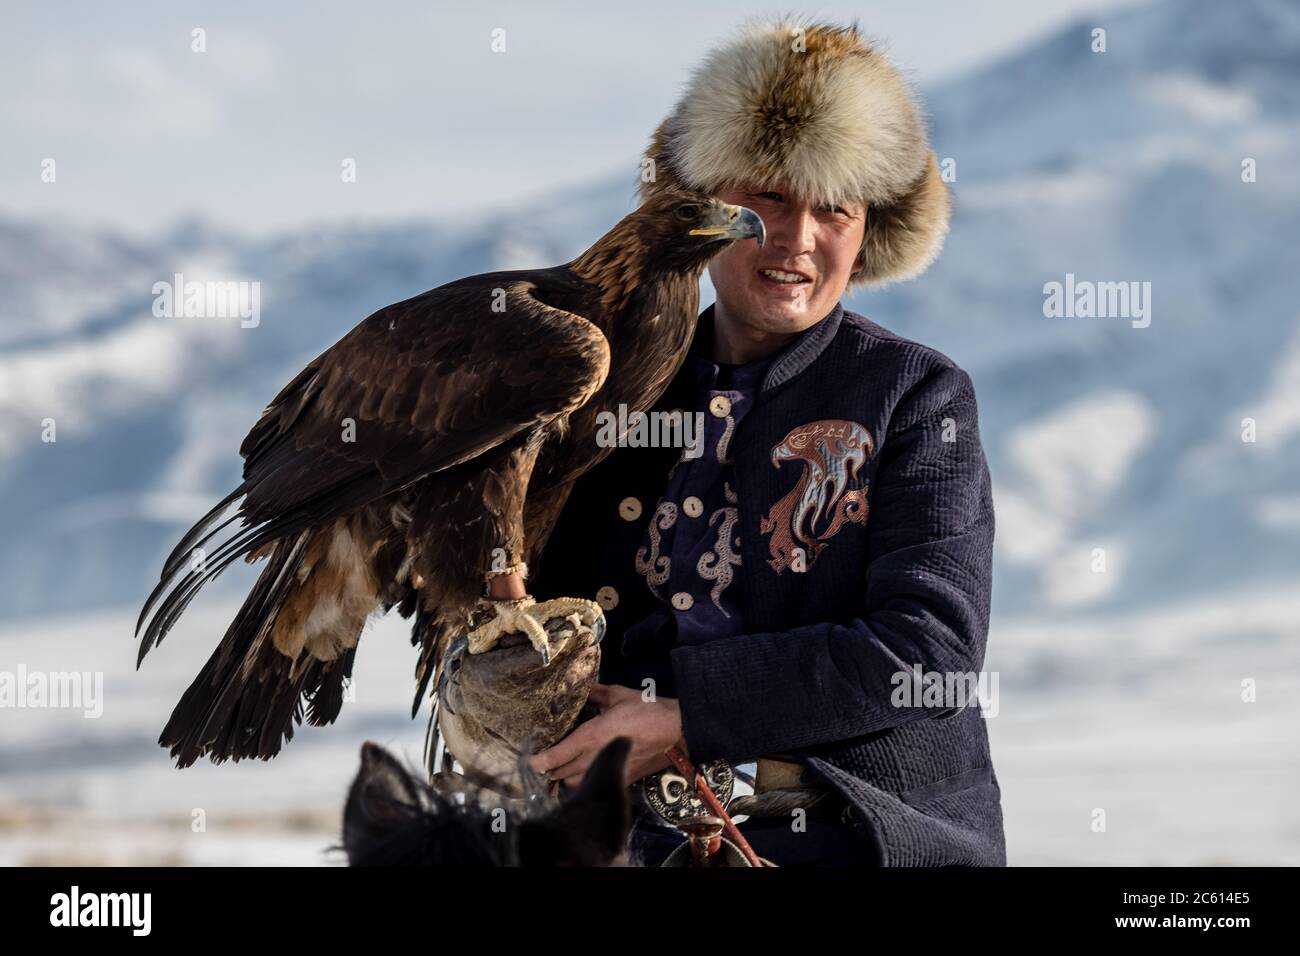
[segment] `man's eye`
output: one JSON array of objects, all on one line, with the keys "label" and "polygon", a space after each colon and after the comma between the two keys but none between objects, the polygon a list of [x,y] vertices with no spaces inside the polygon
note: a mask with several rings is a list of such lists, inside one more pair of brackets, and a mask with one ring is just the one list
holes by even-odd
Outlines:
[{"label": "man's eye", "polygon": [[751,196],[755,198],[759,198],[770,199],[774,201],[780,201],[781,197],[779,193],[772,191],[765,191],[767,192],[752,193]]}]

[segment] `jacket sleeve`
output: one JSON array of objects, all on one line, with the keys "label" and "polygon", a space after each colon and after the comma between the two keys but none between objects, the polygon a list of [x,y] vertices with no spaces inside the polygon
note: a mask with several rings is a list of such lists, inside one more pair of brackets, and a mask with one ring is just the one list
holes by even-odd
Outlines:
[{"label": "jacket sleeve", "polygon": [[[994,524],[990,477],[979,436],[976,399],[969,375],[951,364],[933,371],[905,395],[893,411],[868,498],[864,615],[848,623],[815,623],[780,632],[746,634],[672,649],[671,656],[688,752],[693,760],[745,760],[860,736],[939,714],[935,709],[891,704],[901,671],[978,672],[982,666],[988,628]],[[834,558],[833,545],[823,559]]]}]

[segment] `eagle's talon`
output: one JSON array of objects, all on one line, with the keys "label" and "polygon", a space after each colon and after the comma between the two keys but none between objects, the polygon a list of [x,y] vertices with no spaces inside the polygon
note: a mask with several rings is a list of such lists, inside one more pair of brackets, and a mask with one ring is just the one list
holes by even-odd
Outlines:
[{"label": "eagle's talon", "polygon": [[481,654],[493,650],[504,635],[511,633],[522,633],[539,653],[547,648],[548,640],[545,630],[530,612],[535,605],[534,599],[529,596],[517,599],[485,602],[493,616],[468,633],[468,653]]},{"label": "eagle's talon", "polygon": [[603,636],[605,628],[603,613],[595,602],[572,598],[556,598],[537,604],[530,595],[519,599],[483,601],[482,606],[494,615],[467,634],[469,654],[481,654],[495,649],[504,635],[512,633],[523,634],[542,657],[544,667],[552,660],[551,640],[545,625],[558,620],[564,621],[573,630],[560,632],[561,636],[568,637],[584,628],[590,630],[598,644]]}]

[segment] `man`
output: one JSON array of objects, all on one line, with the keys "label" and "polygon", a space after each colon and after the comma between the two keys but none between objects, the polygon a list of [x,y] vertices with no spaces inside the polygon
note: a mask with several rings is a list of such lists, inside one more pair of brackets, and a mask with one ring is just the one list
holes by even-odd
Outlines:
[{"label": "man", "polygon": [[[609,739],[630,736],[629,782],[662,771],[674,743],[694,761],[758,762],[756,791],[793,795],[800,805],[740,826],[757,852],[778,864],[1005,865],[1000,795],[979,707],[897,694],[914,674],[977,675],[982,665],[988,625],[994,516],[972,382],[949,358],[840,307],[846,288],[911,278],[933,261],[947,231],[951,204],[910,91],[888,62],[851,28],[783,22],[752,26],[708,57],[650,143],[641,193],[680,183],[756,210],[767,225],[766,245],[737,244],[709,265],[718,301],[701,315],[691,355],[655,409],[704,413],[703,451],[621,447],[578,483],[546,549],[531,590],[538,595],[594,592],[608,620],[600,680],[590,700],[602,711],[533,759],[533,767],[573,786]],[[633,845],[655,864],[680,840],[643,814]]]}]

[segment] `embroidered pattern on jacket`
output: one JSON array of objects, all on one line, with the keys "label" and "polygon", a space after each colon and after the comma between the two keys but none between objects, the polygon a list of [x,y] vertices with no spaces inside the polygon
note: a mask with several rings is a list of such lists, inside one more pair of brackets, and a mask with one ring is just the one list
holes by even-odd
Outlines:
[{"label": "embroidered pattern on jacket", "polygon": [[845,522],[867,523],[866,489],[846,490],[847,486],[874,451],[871,435],[863,425],[848,420],[820,420],[795,427],[771,451],[771,461],[778,470],[785,461],[801,461],[804,469],[794,488],[774,505],[760,520],[760,532],[771,535],[769,564],[778,574],[788,568],[801,572],[811,567],[828,540],[838,532]]},{"label": "embroidered pattern on jacket", "polygon": [[660,555],[660,532],[672,527],[677,517],[677,506],[671,502],[661,501],[648,528],[650,542],[649,553],[645,547],[638,549],[635,558],[636,572],[644,576],[648,587],[655,596],[663,600],[657,588],[668,580],[671,570],[671,558],[667,555]]},{"label": "embroidered pattern on jacket", "polygon": [[725,428],[717,443],[716,450],[717,461],[723,466],[727,466],[733,463],[729,457],[730,442],[736,427],[735,417],[729,413],[725,419]]},{"label": "embroidered pattern on jacket", "polygon": [[710,593],[712,602],[727,618],[731,616],[721,604],[720,595],[733,581],[735,568],[740,566],[739,540],[736,536],[736,549],[732,547],[734,529],[739,517],[736,493],[724,481],[724,497],[729,504],[713,512],[708,521],[710,528],[721,517],[714,549],[701,555],[697,564],[697,571],[702,579],[715,581]]}]

